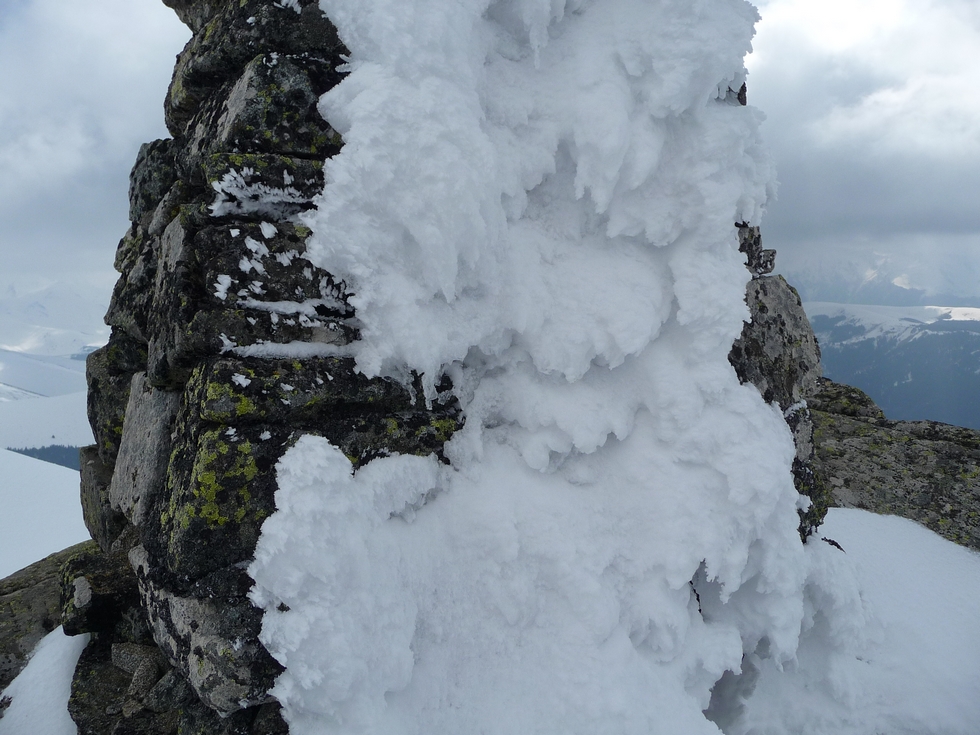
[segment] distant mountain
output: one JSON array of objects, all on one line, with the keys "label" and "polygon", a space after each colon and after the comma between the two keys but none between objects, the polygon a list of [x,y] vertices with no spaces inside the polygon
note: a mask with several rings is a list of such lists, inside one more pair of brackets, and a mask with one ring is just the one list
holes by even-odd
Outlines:
[{"label": "distant mountain", "polygon": [[57,396],[86,391],[85,362],[68,356],[50,356],[16,352],[0,348],[0,401],[22,399],[26,399],[32,396]]},{"label": "distant mountain", "polygon": [[89,348],[106,343],[109,331],[102,319],[105,313],[110,289],[82,284],[56,282],[35,288],[17,287],[10,285],[0,291],[0,349],[37,355],[65,356],[83,353]]},{"label": "distant mountain", "polygon": [[806,302],[804,306],[821,346],[824,375],[832,380],[861,388],[879,404],[888,418],[896,420],[931,420],[980,429],[980,309],[967,307],[913,306],[905,307]]},{"label": "distant mountain", "polygon": [[8,287],[0,291],[0,447],[78,470],[78,447],[92,443],[93,439],[86,415],[85,356],[107,340],[108,329],[101,320],[108,292],[78,284],[55,283],[39,288]]}]

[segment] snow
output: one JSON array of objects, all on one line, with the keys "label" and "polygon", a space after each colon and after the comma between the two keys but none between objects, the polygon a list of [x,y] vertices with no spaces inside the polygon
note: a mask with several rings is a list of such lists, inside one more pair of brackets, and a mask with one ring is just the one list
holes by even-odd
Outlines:
[{"label": "snow", "polygon": [[0,735],[76,735],[77,729],[67,710],[71,682],[77,660],[89,639],[89,634],[68,637],[59,626],[37,645],[27,666],[15,680],[5,689],[0,697],[8,697],[13,701],[0,719]]},{"label": "snow", "polygon": [[228,288],[232,286],[232,277],[226,274],[219,274],[214,285],[215,289],[214,294],[217,298],[223,301],[226,300]]},{"label": "snow", "polygon": [[85,375],[85,362],[67,357],[37,355],[0,349],[0,383],[26,393],[42,396],[57,396],[86,390]]},{"label": "snow", "polygon": [[79,472],[4,450],[0,450],[0,523],[0,579],[46,556],[90,538],[83,522],[79,497]]},{"label": "snow", "polygon": [[302,204],[306,201],[306,197],[292,186],[274,187],[264,183],[251,181],[257,173],[251,168],[243,167],[241,171],[233,169],[222,176],[219,181],[212,182],[212,187],[216,193],[215,199],[210,206],[211,216],[218,217],[230,215],[251,215],[256,214],[278,219],[286,219]]},{"label": "snow", "polygon": [[244,357],[277,358],[289,358],[296,359],[326,357],[350,357],[352,353],[351,347],[324,342],[316,342],[312,343],[296,341],[282,343],[267,341],[261,341],[251,345],[239,346],[229,342],[223,351],[230,351],[235,354]]},{"label": "snow", "polygon": [[[0,294],[0,351],[40,356],[68,356],[105,343],[110,332],[101,319],[106,310],[107,293],[102,289],[81,283],[51,282],[31,287],[8,284]],[[0,375],[0,382],[11,382]]]},{"label": "snow", "polygon": [[[450,373],[467,422],[447,446],[450,467],[428,458],[393,456],[375,460],[353,473],[348,458],[322,438],[303,437],[278,464],[277,512],[265,523],[253,566],[253,600],[265,610],[262,640],[285,668],[274,689],[295,735],[342,732],[429,733],[717,733],[703,714],[713,684],[765,638],[775,663],[793,661],[807,606],[808,555],[799,539],[792,441],[782,416],[736,377],[726,358],[745,316],[745,270],[733,222],[758,222],[770,188],[771,166],[757,135],[761,114],[734,101],[757,14],[741,0],[674,3],[513,0],[454,2],[322,1],[351,55],[346,79],[321,99],[321,110],[346,143],[325,165],[325,191],[305,221],[313,231],[306,257],[348,284],[362,336],[351,348],[362,373],[403,378],[417,370],[430,400],[444,371]],[[840,617],[864,615],[855,593]]]},{"label": "snow", "polygon": [[86,390],[84,354],[107,341],[108,329],[102,322],[102,315],[105,311],[104,294],[78,284],[57,282],[31,287],[8,285],[0,295],[0,404],[40,396],[61,396]]},{"label": "snow", "polygon": [[[782,671],[765,662],[754,692],[747,700],[745,718],[730,733],[868,735],[875,733],[966,735],[975,733],[980,719],[980,633],[976,625],[976,612],[980,607],[980,555],[952,543],[909,520],[851,509],[831,509],[820,533],[839,542],[845,554],[827,545],[820,551],[852,564],[861,592],[875,619],[860,632],[867,636],[862,657],[844,656],[826,646],[819,623],[803,636],[797,660]],[[814,671],[830,668],[829,689],[815,682]]]},{"label": "snow", "polygon": [[23,448],[53,445],[82,446],[93,444],[94,440],[87,416],[85,391],[47,398],[33,396],[20,400],[0,402],[0,448]]}]

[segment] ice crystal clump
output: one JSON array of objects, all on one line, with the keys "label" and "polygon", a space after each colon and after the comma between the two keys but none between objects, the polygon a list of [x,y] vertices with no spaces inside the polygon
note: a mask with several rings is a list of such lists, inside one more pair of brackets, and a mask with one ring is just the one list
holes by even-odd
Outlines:
[{"label": "ice crystal clump", "polygon": [[[757,12],[742,0],[683,2],[636,0],[320,0],[351,53],[347,78],[321,100],[321,112],[344,137],[343,151],[326,163],[326,187],[309,219],[309,258],[347,282],[363,335],[353,348],[360,370],[370,375],[421,373],[430,399],[442,374],[451,375],[467,421],[447,446],[448,468],[432,457],[377,458],[352,475],[350,460],[324,439],[306,436],[279,463],[278,512],[265,523],[253,567],[255,602],[266,609],[262,639],[286,668],[275,689],[294,733],[718,733],[705,714],[712,687],[726,671],[739,671],[745,653],[780,664],[794,659],[800,635],[820,616],[810,599],[823,596],[858,615],[857,593],[824,591],[825,549],[804,549],[797,532],[798,497],[790,477],[793,443],[781,415],[735,377],[726,357],[746,315],[744,260],[737,250],[735,221],[758,222],[772,183],[771,165],[759,139],[760,112],[736,102]],[[844,645],[850,630],[826,638]]]}]

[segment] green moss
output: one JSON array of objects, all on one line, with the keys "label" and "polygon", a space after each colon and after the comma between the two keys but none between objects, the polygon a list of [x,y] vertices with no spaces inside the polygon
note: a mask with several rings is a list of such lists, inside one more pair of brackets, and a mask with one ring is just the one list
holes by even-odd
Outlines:
[{"label": "green moss", "polygon": [[203,30],[203,37],[204,41],[209,41],[212,36],[219,26],[219,19],[216,18],[207,24]]},{"label": "green moss", "polygon": [[437,439],[442,442],[448,441],[449,439],[456,430],[458,426],[457,422],[453,419],[449,418],[437,419],[432,422],[432,426],[436,429],[437,434]]},{"label": "green moss", "polygon": [[964,470],[959,473],[959,478],[965,480],[970,480],[975,479],[980,476],[980,467],[975,467],[970,471]]},{"label": "green moss", "polygon": [[181,102],[186,96],[183,84],[182,74],[179,71],[174,74],[171,84],[169,97],[172,105],[179,107]]},{"label": "green moss", "polygon": [[218,494],[221,490],[215,471],[201,472],[197,478],[197,486],[193,492],[201,502],[197,514],[210,526],[222,526],[228,522],[228,517],[221,514],[221,510],[218,501]]}]

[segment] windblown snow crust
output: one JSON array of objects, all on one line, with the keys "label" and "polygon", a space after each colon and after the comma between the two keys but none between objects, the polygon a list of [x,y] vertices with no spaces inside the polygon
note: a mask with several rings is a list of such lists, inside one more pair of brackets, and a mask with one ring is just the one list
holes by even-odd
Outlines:
[{"label": "windblown snow crust", "polygon": [[[265,609],[262,640],[287,669],[274,688],[294,733],[516,734],[549,733],[718,733],[704,714],[714,682],[756,650],[777,666],[794,658],[800,634],[818,621],[811,599],[860,612],[857,594],[825,592],[811,566],[826,550],[805,550],[797,535],[797,496],[789,473],[794,451],[788,428],[752,387],[740,385],[726,358],[745,317],[745,268],[732,223],[759,220],[773,174],[757,133],[761,114],[735,102],[757,13],[743,0],[320,0],[351,53],[346,80],[322,98],[322,114],[344,137],[344,150],[326,164],[326,186],[310,224],[310,259],[346,280],[363,329],[354,354],[363,373],[399,376],[420,371],[430,399],[442,374],[452,376],[467,422],[446,447],[451,467],[431,457],[390,456],[352,472],[350,461],[324,439],[304,436],[279,464],[278,512],[265,523],[253,566],[253,601]],[[825,638],[857,636],[845,626]]]}]

